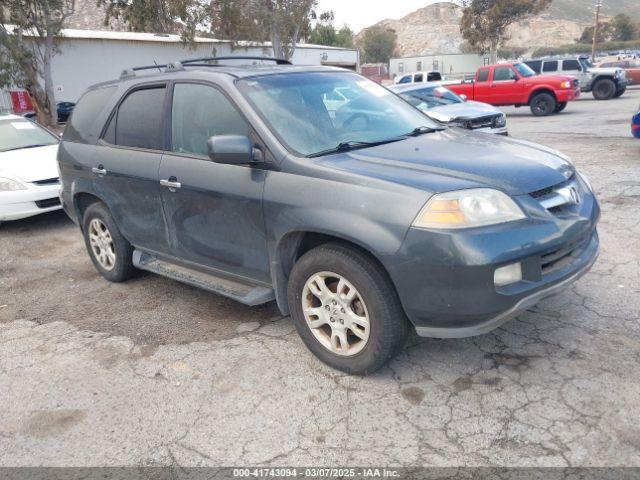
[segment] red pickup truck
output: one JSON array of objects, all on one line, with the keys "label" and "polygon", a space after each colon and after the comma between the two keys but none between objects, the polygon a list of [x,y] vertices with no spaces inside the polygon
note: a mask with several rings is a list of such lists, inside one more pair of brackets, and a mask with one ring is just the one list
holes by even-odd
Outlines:
[{"label": "red pickup truck", "polygon": [[519,107],[525,105],[530,106],[532,113],[537,116],[544,116],[563,111],[568,102],[577,99],[580,95],[579,81],[575,78],[568,76],[540,76],[524,63],[515,63],[486,66],[479,68],[473,81],[456,84],[447,84],[446,87],[460,95],[465,95],[468,99],[486,103],[497,106],[512,105]]}]

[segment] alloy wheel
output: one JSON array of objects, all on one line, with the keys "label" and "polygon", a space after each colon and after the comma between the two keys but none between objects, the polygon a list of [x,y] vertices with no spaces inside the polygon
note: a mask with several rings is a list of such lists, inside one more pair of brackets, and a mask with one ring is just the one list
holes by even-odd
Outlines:
[{"label": "alloy wheel", "polygon": [[110,272],[115,267],[116,259],[115,248],[111,234],[103,221],[97,218],[91,220],[89,227],[89,242],[94,256],[102,268]]},{"label": "alloy wheel", "polygon": [[305,284],[302,295],[302,309],[308,326],[316,339],[324,348],[337,355],[345,357],[355,356],[363,350],[369,340],[370,328],[369,314],[363,299],[355,287],[345,278],[338,274],[330,272],[321,272],[310,277]]}]

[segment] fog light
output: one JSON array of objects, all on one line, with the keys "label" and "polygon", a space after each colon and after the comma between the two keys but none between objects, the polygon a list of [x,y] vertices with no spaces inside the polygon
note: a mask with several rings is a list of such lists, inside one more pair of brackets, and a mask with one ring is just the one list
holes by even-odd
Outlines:
[{"label": "fog light", "polygon": [[500,268],[496,270],[494,276],[494,280],[495,286],[499,287],[508,285],[522,281],[522,268],[520,263],[516,263]]}]

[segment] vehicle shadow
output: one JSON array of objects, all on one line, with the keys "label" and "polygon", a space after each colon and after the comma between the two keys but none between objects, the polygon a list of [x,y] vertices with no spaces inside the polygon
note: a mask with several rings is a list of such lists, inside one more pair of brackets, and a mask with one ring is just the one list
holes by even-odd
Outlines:
[{"label": "vehicle shadow", "polygon": [[0,222],[0,235],[13,234],[21,234],[26,232],[35,230],[39,231],[54,230],[63,227],[70,227],[74,225],[63,210],[56,210],[58,211],[49,212],[24,219],[4,222]]}]

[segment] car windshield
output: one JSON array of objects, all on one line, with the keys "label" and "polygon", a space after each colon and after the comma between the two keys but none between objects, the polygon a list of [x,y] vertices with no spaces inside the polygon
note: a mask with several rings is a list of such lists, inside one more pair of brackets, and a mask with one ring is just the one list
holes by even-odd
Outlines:
[{"label": "car windshield", "polygon": [[588,69],[593,68],[593,65],[591,61],[587,58],[580,58],[579,60],[584,69]]},{"label": "car windshield", "polygon": [[514,67],[522,77],[528,77],[535,76],[536,72],[531,68],[527,65],[523,63],[515,63]]},{"label": "car windshield", "polygon": [[465,102],[458,95],[444,87],[440,86],[433,86],[425,88],[403,92],[400,92],[400,96],[416,107],[422,110],[429,109],[440,106],[463,103]]},{"label": "car windshield", "polygon": [[26,119],[9,119],[5,120],[0,120],[0,152],[42,146],[53,145],[59,143],[59,138],[49,132],[38,125]]},{"label": "car windshield", "polygon": [[[358,144],[362,146],[390,141],[411,133],[422,127],[439,129],[433,121],[382,86],[356,74],[348,72],[312,72],[252,77],[238,82],[239,89],[246,96],[263,119],[284,144],[298,155],[311,157],[347,144]],[[342,101],[335,101],[336,93],[341,93]]]}]

